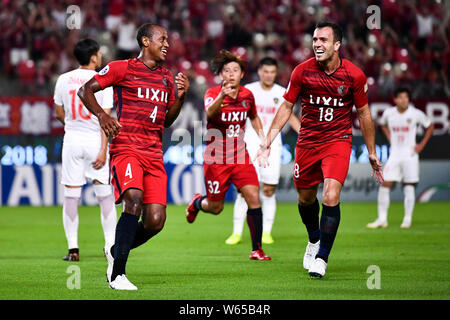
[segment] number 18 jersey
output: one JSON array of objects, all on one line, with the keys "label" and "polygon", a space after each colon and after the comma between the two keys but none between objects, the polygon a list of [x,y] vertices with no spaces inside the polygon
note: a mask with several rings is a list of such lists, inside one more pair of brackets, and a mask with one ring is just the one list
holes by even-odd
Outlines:
[{"label": "number 18 jersey", "polygon": [[364,73],[347,59],[341,59],[341,65],[331,74],[326,74],[320,67],[315,58],[311,58],[296,67],[292,73],[289,85],[283,97],[289,102],[294,103],[301,97],[302,114],[301,119],[301,128],[296,146],[309,147],[338,140],[351,142],[352,134],[352,109],[354,104],[356,108],[362,107],[368,103],[368,88]]}]

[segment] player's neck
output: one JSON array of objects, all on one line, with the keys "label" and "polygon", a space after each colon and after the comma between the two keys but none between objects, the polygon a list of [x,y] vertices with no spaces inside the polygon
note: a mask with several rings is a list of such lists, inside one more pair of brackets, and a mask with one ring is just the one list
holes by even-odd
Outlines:
[{"label": "player's neck", "polygon": [[90,64],[89,65],[85,65],[83,66],[82,64],[79,68],[79,69],[94,70],[94,71],[96,70],[96,66],[94,64]]},{"label": "player's neck", "polygon": [[322,62],[319,62],[319,64],[324,72],[329,75],[333,73],[338,69],[341,64],[341,60],[338,55],[334,55],[330,60]]},{"label": "player's neck", "polygon": [[274,84],[273,84],[269,86],[265,85],[264,82],[260,81],[260,85],[263,90],[268,91],[269,91],[273,88]]},{"label": "player's neck", "polygon": [[145,52],[141,52],[141,54],[136,58],[139,60],[146,66],[150,69],[153,70],[157,68],[159,64],[158,63],[155,59],[152,58],[145,54]]},{"label": "player's neck", "polygon": [[401,114],[407,111],[408,107],[404,109],[400,108],[397,106],[397,111]]}]

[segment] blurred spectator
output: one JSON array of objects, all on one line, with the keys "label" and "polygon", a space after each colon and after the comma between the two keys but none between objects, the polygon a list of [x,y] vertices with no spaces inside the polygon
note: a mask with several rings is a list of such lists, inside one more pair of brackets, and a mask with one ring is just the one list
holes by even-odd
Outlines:
[{"label": "blurred spectator", "polygon": [[[175,72],[182,70],[193,79],[193,92],[201,92],[197,89],[213,85],[218,81],[205,66],[220,48],[244,50],[247,63],[246,81],[256,80],[257,60],[269,54],[280,62],[279,83],[287,87],[290,73],[296,65],[313,56],[311,37],[315,25],[319,20],[328,19],[339,23],[345,32],[341,51],[343,57],[348,57],[360,67],[370,79],[371,97],[381,96],[390,97],[394,86],[404,84],[414,86],[413,98],[424,97],[449,96],[450,50],[449,1],[365,0],[358,1],[338,0],[157,0],[90,0],[37,0],[23,1],[5,0],[0,2],[0,65],[1,75],[8,83],[17,79],[19,86],[13,86],[15,90],[30,91],[29,82],[33,79],[37,88],[51,94],[55,76],[74,67],[76,62],[72,56],[73,45],[81,38],[94,38],[109,51],[104,60],[105,65],[111,59],[125,59],[136,56],[138,49],[136,38],[136,30],[139,25],[149,22],[162,25],[169,31],[170,51],[166,64]],[[67,5],[79,5],[82,15],[82,28],[70,30],[66,27]],[[379,4],[382,12],[381,29],[369,30],[366,25],[368,5]]]}]

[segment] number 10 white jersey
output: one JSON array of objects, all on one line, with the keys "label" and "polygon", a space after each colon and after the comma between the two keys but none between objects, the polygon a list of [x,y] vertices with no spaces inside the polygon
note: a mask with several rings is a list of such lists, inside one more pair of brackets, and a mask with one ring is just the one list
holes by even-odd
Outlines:
[{"label": "number 10 white jersey", "polygon": [[[83,69],[80,68],[60,75],[56,83],[54,95],[54,100],[55,104],[63,106],[65,113],[65,131],[66,135],[72,133],[85,133],[91,136],[96,133],[100,138],[100,127],[97,117],[91,114],[81,101],[77,95],[78,90],[81,86],[92,78],[97,73],[93,70]],[[103,109],[111,109],[113,106],[113,90],[111,86],[95,93],[96,100]]]}]

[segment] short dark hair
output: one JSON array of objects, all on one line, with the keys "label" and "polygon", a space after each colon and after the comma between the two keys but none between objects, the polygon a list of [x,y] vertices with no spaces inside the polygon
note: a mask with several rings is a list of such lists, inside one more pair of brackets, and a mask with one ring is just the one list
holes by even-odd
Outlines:
[{"label": "short dark hair", "polygon": [[244,62],[239,55],[234,54],[227,50],[223,49],[218,52],[218,53],[213,59],[211,62],[211,68],[212,70],[216,75],[221,73],[222,70],[225,65],[231,62],[237,62],[243,72],[245,66]]},{"label": "short dark hair", "polygon": [[258,65],[258,68],[260,68],[264,65],[270,66],[274,66],[278,67],[278,65],[277,60],[271,57],[265,57],[261,59]]},{"label": "short dark hair", "polygon": [[393,94],[394,98],[398,98],[396,97],[401,93],[407,93],[409,99],[411,95],[410,92],[410,90],[406,87],[399,87],[395,89]]},{"label": "short dark hair", "polygon": [[343,35],[342,28],[338,25],[334,23],[327,21],[323,21],[318,23],[317,23],[315,27],[317,29],[328,27],[332,28],[333,32],[334,42],[338,41],[342,42]]},{"label": "short dark hair", "polygon": [[99,45],[95,40],[89,39],[83,39],[79,41],[78,41],[75,46],[73,50],[73,53],[79,64],[83,66],[88,65],[92,56],[97,54],[99,50]]},{"label": "short dark hair", "polygon": [[142,50],[143,45],[142,41],[142,37],[146,36],[147,37],[151,39],[152,39],[153,33],[153,28],[158,25],[156,25],[151,23],[148,23],[141,25],[138,29],[136,38],[139,46]]}]

